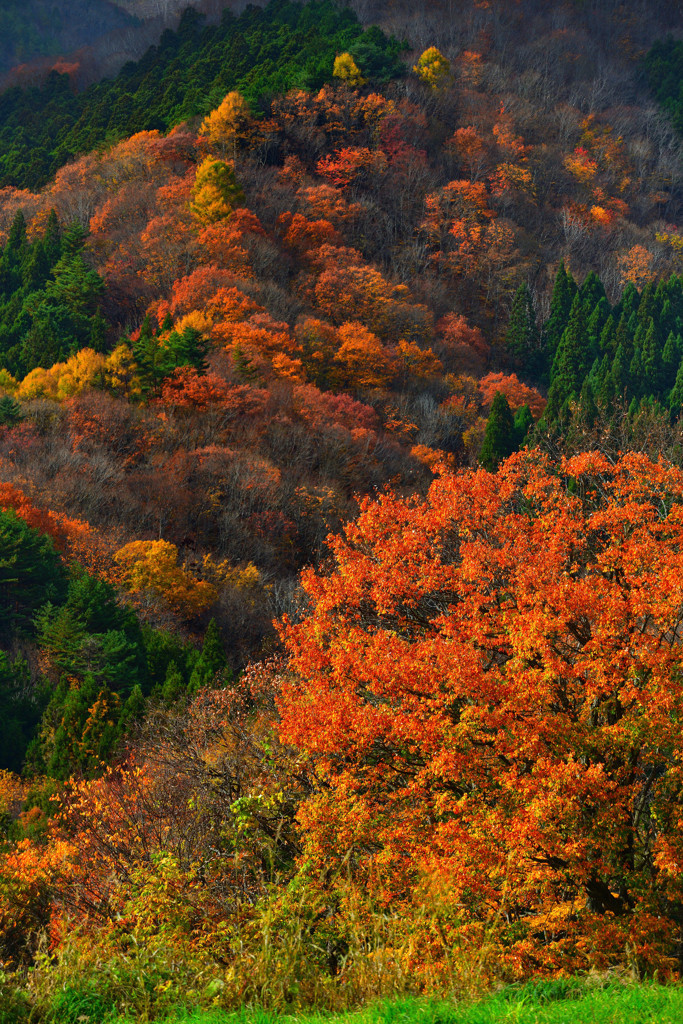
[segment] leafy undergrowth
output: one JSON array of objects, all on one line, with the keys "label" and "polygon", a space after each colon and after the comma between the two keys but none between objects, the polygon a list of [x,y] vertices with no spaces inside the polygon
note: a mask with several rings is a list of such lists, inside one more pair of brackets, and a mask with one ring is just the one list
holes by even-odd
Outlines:
[{"label": "leafy undergrowth", "polygon": [[[315,1014],[285,1017],[259,1010],[234,1014],[211,1012],[186,1015],[182,1013],[166,1019],[169,1024],[270,1024],[294,1022],[298,1024],[426,1024],[496,1024],[506,1022],[518,1024],[622,1024],[677,1024],[683,1017],[683,987],[651,984],[594,986],[575,980],[533,983],[520,988],[511,987],[494,996],[466,1004],[452,1004],[440,1001],[401,1000],[377,1004],[356,1013],[323,1017]],[[114,1024],[131,1024],[130,1019],[119,1018]]]}]

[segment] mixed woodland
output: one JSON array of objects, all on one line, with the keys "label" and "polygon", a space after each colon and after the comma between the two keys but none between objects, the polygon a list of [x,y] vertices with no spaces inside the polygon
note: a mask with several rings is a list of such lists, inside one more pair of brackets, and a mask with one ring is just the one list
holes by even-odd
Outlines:
[{"label": "mixed woodland", "polygon": [[3,0],[0,16],[0,76],[41,57],[53,58],[52,63],[59,65],[60,58],[91,43],[97,38],[121,31],[135,24],[135,20],[121,6],[108,0]]},{"label": "mixed woodland", "polygon": [[192,8],[144,56],[83,89],[67,57],[39,81],[0,92],[0,1020],[103,1021],[116,1009],[144,1021],[177,1004],[345,1007],[391,993],[463,993],[535,976],[619,970],[677,980],[683,970],[683,691],[680,647],[683,616],[683,192],[680,16],[676,4],[449,0],[414,5],[277,0],[209,24]]}]

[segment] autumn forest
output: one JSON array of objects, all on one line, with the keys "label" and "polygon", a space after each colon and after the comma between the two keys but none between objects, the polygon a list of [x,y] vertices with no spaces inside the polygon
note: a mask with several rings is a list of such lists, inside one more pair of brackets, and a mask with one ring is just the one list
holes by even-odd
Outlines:
[{"label": "autumn forest", "polygon": [[639,0],[351,0],[279,0],[249,8],[217,1],[203,6],[100,4],[96,31],[141,33],[100,72],[64,10],[53,24],[7,4],[0,113],[0,1022],[154,1021],[176,1008],[348,1009],[394,995],[467,997],[503,986],[612,971],[674,983],[683,975],[683,41],[680,5]]}]

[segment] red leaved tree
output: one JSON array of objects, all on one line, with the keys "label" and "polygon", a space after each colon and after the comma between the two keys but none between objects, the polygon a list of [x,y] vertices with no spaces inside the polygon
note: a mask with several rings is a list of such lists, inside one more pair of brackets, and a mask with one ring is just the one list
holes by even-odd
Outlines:
[{"label": "red leaved tree", "polygon": [[513,973],[615,963],[628,947],[639,969],[679,969],[682,956],[683,836],[680,825],[680,795],[683,778],[681,643],[683,624],[683,472],[632,453],[614,465],[595,453],[555,463],[536,452],[513,457],[494,475],[481,470],[439,477],[424,501],[387,496],[364,505],[359,521],[330,542],[337,567],[302,577],[311,608],[302,623],[282,627],[292,673],[281,696],[282,735],[316,760],[323,784],[301,813],[308,867],[324,886],[351,873],[364,893],[414,916],[416,902],[427,907],[432,946],[497,949],[497,966]]}]

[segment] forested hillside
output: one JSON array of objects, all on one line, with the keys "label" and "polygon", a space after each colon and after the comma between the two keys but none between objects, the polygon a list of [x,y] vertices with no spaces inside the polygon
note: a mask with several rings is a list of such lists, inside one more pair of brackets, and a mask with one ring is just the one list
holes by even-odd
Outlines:
[{"label": "forested hillside", "polygon": [[43,55],[63,55],[79,48],[104,35],[134,24],[132,19],[120,6],[105,0],[28,0],[3,0],[0,16],[0,75],[19,64]]},{"label": "forested hillside", "polygon": [[75,156],[145,129],[166,131],[188,118],[209,112],[230,89],[238,88],[256,110],[263,96],[286,93],[292,87],[315,88],[329,80],[336,53],[360,46],[369,69],[381,81],[396,73],[396,45],[390,46],[377,31],[365,33],[351,13],[328,3],[301,6],[291,2],[272,3],[266,12],[254,7],[237,19],[227,10],[219,26],[202,27],[202,16],[189,7],[184,14],[177,32],[166,31],[157,47],[151,48],[140,62],[127,64],[113,81],[106,80],[81,93],[73,93],[68,74],[53,73],[44,86],[30,89],[14,88],[0,96],[0,141],[4,150],[0,184],[41,188],[59,167]]},{"label": "forested hillside", "polygon": [[114,1008],[143,1020],[176,1005],[351,1006],[378,994],[471,991],[536,975],[620,969],[672,979],[681,972],[680,665],[683,475],[683,175],[675,88],[677,5],[493,2],[356,7],[275,0],[208,25],[192,10],[137,62],[80,92],[66,74],[0,96],[0,959],[12,981],[0,997],[0,1019],[103,1020]]}]

